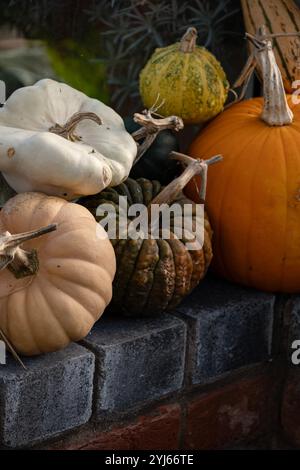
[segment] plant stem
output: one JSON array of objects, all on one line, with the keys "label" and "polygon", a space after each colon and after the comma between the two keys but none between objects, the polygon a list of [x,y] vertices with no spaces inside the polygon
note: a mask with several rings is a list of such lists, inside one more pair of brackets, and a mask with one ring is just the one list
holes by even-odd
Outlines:
[{"label": "plant stem", "polygon": [[64,125],[56,124],[49,129],[49,132],[51,132],[67,139],[73,142],[82,140],[81,138],[75,134],[75,128],[79,122],[83,120],[88,119],[93,121],[100,125],[102,124],[102,120],[99,116],[92,112],[78,112],[71,116],[71,117]]},{"label": "plant stem", "polygon": [[184,125],[182,119],[176,116],[171,116],[159,119],[154,118],[152,115],[152,109],[151,109],[142,113],[134,113],[134,121],[142,127],[133,133],[132,136],[137,143],[144,138],[143,143],[138,146],[138,150],[136,158],[133,164],[136,164],[151,145],[156,138],[159,133],[163,130],[169,129],[173,130],[177,132],[182,129],[183,129]]},{"label": "plant stem", "polygon": [[187,166],[181,175],[175,179],[158,194],[151,202],[151,204],[161,204],[165,203],[167,204],[173,201],[178,194],[182,191],[189,181],[196,175],[202,175],[202,183],[200,193],[200,201],[204,203],[206,191],[207,167],[212,164],[221,161],[223,157],[219,155],[214,156],[207,160],[197,160],[184,154],[172,151],[170,155],[170,158],[180,161]]},{"label": "plant stem", "polygon": [[26,251],[19,247],[20,245],[27,241],[34,239],[51,232],[57,230],[57,224],[51,224],[43,228],[23,233],[13,235],[8,232],[0,234],[0,271],[7,267],[14,275],[17,279],[36,274],[39,268],[39,264],[36,250]]},{"label": "plant stem", "polygon": [[184,53],[190,53],[194,52],[195,48],[196,48],[197,32],[196,28],[192,27],[189,27],[181,39],[179,47],[179,50]]}]

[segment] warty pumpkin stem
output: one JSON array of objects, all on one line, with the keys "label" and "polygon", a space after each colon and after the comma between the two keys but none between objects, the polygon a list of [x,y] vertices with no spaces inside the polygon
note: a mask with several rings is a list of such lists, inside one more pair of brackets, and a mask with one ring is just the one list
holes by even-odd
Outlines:
[{"label": "warty pumpkin stem", "polygon": [[134,121],[142,127],[133,133],[132,136],[137,143],[144,138],[142,144],[138,145],[138,150],[136,158],[133,164],[136,164],[151,145],[154,141],[159,133],[163,130],[169,129],[177,132],[182,129],[183,129],[184,125],[182,119],[176,116],[170,116],[158,119],[153,117],[153,115],[158,108],[146,110],[142,113],[134,113]]},{"label": "warty pumpkin stem", "polygon": [[78,112],[73,114],[69,120],[63,125],[57,124],[57,123],[48,130],[51,132],[67,139],[73,142],[81,140],[81,137],[75,134],[75,129],[78,123],[83,120],[88,119],[94,121],[99,125],[103,124],[101,118],[96,114],[92,112]]},{"label": "warty pumpkin stem", "polygon": [[189,27],[181,39],[179,45],[179,50],[184,53],[190,53],[194,52],[195,48],[196,48],[197,32],[196,28],[192,27]]},{"label": "warty pumpkin stem", "polygon": [[7,267],[14,275],[17,279],[36,274],[39,267],[39,263],[36,250],[27,251],[20,248],[20,245],[27,241],[37,238],[45,234],[55,231],[57,228],[57,224],[50,224],[48,226],[35,230],[18,234],[11,234],[7,232],[0,234],[0,271]]}]

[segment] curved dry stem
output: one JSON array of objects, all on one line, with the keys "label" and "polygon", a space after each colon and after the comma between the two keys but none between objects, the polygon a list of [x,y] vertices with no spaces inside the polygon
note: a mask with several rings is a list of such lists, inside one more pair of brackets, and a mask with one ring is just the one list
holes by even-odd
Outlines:
[{"label": "curved dry stem", "polygon": [[81,140],[81,137],[75,134],[75,129],[79,122],[83,120],[88,119],[93,121],[100,125],[102,124],[102,120],[99,116],[92,112],[78,112],[73,115],[64,125],[56,124],[49,129],[48,131],[65,138],[73,142]]},{"label": "curved dry stem", "polygon": [[207,167],[222,160],[222,155],[216,155],[207,160],[197,160],[187,155],[172,151],[169,158],[182,162],[186,167],[182,174],[170,183],[151,201],[151,204],[161,204],[165,203],[167,204],[173,201],[176,197],[193,177],[197,175],[202,175],[202,183],[200,191],[200,201],[204,203],[206,194],[207,176]]},{"label": "curved dry stem", "polygon": [[159,133],[163,130],[169,129],[177,132],[181,130],[184,126],[183,122],[181,118],[176,116],[171,116],[157,119],[153,117],[152,113],[156,113],[152,109],[146,110],[142,113],[134,113],[134,121],[142,127],[133,133],[132,136],[137,143],[141,140],[143,140],[142,144],[138,145],[138,150],[136,158],[133,164],[136,164],[151,145],[154,141]]},{"label": "curved dry stem", "polygon": [[0,271],[7,268],[12,272],[17,279],[34,275],[38,271],[39,265],[38,258],[36,250],[26,251],[19,247],[20,245],[27,241],[37,238],[45,234],[55,231],[57,228],[57,224],[51,224],[43,228],[19,234],[11,234],[7,232],[0,234]]}]

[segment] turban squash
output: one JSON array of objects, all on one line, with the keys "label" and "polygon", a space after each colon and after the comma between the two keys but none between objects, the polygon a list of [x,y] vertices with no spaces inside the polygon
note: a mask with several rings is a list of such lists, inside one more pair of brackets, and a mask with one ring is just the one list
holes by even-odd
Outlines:
[{"label": "turban squash", "polygon": [[[123,183],[113,188],[109,188],[97,195],[81,199],[81,203],[90,210],[97,220],[102,219],[97,214],[97,209],[100,204],[108,204],[119,213],[119,196],[127,196],[129,208],[134,204],[143,204],[148,207],[148,212],[154,204],[177,203],[182,207],[188,203],[190,210],[190,214],[192,218],[194,234],[197,229],[194,223],[199,222],[198,227],[203,227],[195,236],[201,242],[196,249],[190,250],[187,244],[191,239],[184,229],[181,238],[174,236],[175,226],[182,223],[182,219],[177,220],[171,216],[171,232],[169,237],[126,239],[118,238],[111,240],[114,246],[117,263],[117,270],[113,286],[112,310],[130,316],[152,315],[176,307],[180,302],[200,281],[204,277],[212,258],[212,249],[211,245],[212,231],[206,213],[196,214],[197,205],[185,197],[181,190],[191,177],[190,158],[177,153],[177,158],[182,158],[188,165],[184,173],[165,188],[157,181],[143,178],[135,180],[129,178]],[[192,169],[192,174],[201,171],[204,166]],[[128,217],[126,224],[131,222],[132,218]]]},{"label": "turban squash", "polygon": [[[220,152],[223,156],[222,165],[213,166],[208,176],[207,208],[214,232],[214,269],[221,275],[235,282],[269,291],[300,292],[300,113],[299,96],[286,96],[281,77],[274,55],[271,42],[263,31],[253,39],[255,50],[254,57],[263,72],[264,82],[263,98],[255,98],[234,104],[215,119],[199,134],[190,147],[190,154],[197,158],[206,158],[213,152]],[[186,187],[186,194],[194,200],[198,199],[192,183]]]},{"label": "turban squash", "polygon": [[17,352],[26,355],[33,355],[57,350],[64,347],[70,342],[79,340],[86,336],[109,302],[112,294],[112,281],[115,271],[115,257],[113,249],[104,231],[101,238],[101,227],[97,228],[95,220],[85,208],[56,197],[49,197],[39,193],[25,193],[15,196],[6,203],[0,213],[0,329]]}]

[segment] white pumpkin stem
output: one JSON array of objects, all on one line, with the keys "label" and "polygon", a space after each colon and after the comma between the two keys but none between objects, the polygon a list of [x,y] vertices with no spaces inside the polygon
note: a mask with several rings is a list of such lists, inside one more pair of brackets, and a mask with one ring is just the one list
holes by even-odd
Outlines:
[{"label": "white pumpkin stem", "polygon": [[64,125],[56,124],[49,129],[49,131],[67,139],[73,142],[81,140],[81,137],[75,134],[75,129],[80,121],[88,119],[94,121],[99,125],[103,124],[101,118],[96,114],[92,112],[78,112],[71,116],[71,117]]},{"label": "white pumpkin stem", "polygon": [[189,27],[181,39],[180,43],[179,44],[179,50],[184,53],[190,53],[194,52],[195,48],[196,48],[197,32],[196,28],[192,27]]},{"label": "white pumpkin stem", "polygon": [[133,164],[136,164],[151,145],[154,141],[159,133],[163,130],[169,129],[177,132],[182,129],[183,129],[184,125],[182,119],[176,116],[171,116],[157,119],[152,116],[158,108],[151,108],[150,110],[146,110],[142,113],[134,113],[134,121],[142,127],[133,133],[132,136],[136,142],[138,142],[143,139],[142,144],[138,145],[138,150],[136,158]]},{"label": "white pumpkin stem", "polygon": [[35,230],[18,234],[11,234],[7,232],[0,234],[0,271],[7,268],[12,272],[17,279],[36,274],[39,267],[39,263],[36,250],[27,251],[20,248],[20,245],[27,241],[31,240],[56,230],[57,228],[57,224],[49,224],[51,225]]},{"label": "white pumpkin stem", "polygon": [[209,165],[216,163],[222,160],[222,155],[216,155],[206,160],[198,160],[181,153],[175,152],[174,151],[170,153],[170,158],[177,160],[183,163],[186,167],[182,174],[170,183],[151,201],[151,204],[161,204],[165,203],[167,204],[173,201],[176,197],[184,188],[191,179],[197,175],[202,175],[202,182],[199,197],[200,195],[200,202],[204,204],[205,200],[207,181],[207,169]]}]

